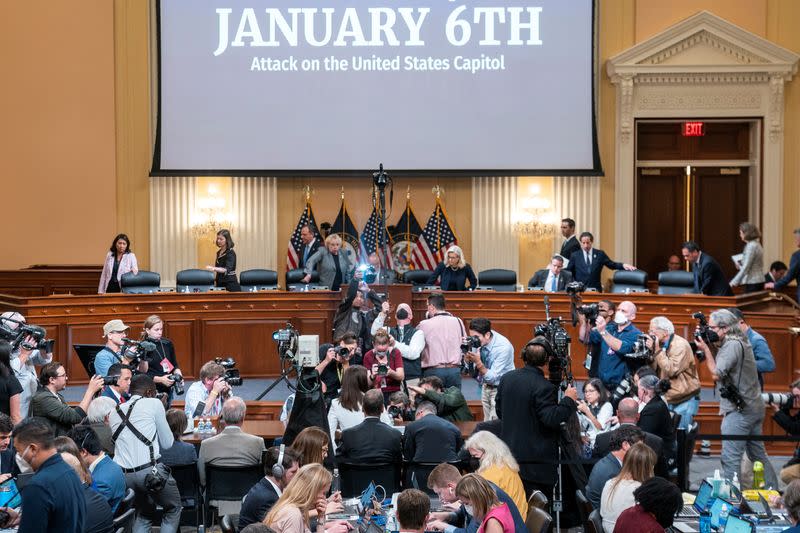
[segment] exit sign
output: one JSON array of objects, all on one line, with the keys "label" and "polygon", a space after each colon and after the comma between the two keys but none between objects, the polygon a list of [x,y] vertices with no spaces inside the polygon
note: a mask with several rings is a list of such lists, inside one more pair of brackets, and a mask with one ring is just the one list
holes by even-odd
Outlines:
[{"label": "exit sign", "polygon": [[704,128],[704,122],[683,122],[682,135],[688,137],[695,137],[704,136],[705,133]]}]

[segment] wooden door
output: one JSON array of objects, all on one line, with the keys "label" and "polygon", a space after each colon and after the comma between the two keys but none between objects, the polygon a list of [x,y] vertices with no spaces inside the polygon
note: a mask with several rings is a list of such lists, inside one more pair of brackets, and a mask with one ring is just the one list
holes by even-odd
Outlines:
[{"label": "wooden door", "polygon": [[685,240],[687,219],[686,212],[686,182],[685,169],[681,167],[669,167],[665,168],[638,168],[636,203],[636,266],[647,272],[651,280],[656,280],[659,272],[666,270],[669,256],[676,253],[680,256],[680,245]]}]

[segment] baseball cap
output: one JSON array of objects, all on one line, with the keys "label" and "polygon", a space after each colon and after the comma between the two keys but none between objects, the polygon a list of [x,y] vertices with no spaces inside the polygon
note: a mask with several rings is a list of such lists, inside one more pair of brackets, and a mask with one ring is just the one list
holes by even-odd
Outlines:
[{"label": "baseball cap", "polygon": [[107,336],[111,332],[119,332],[124,331],[130,329],[129,326],[125,325],[122,320],[118,319],[114,319],[106,323],[103,327],[104,335],[102,336]]}]

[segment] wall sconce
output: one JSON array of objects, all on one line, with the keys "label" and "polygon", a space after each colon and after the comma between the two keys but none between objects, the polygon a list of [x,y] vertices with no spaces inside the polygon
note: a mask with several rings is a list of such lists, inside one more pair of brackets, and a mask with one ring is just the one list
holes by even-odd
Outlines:
[{"label": "wall sconce", "polygon": [[530,189],[531,196],[525,197],[521,199],[519,207],[517,211],[512,217],[514,232],[526,236],[532,241],[542,240],[553,236],[556,225],[559,220],[557,216],[551,209],[551,204],[550,200],[541,196],[541,188],[537,185],[532,185]]},{"label": "wall sconce", "polygon": [[224,209],[225,205],[225,200],[218,196],[213,195],[217,189],[209,188],[209,192],[212,196],[205,198],[198,199],[196,203],[196,208],[191,217],[191,230],[194,237],[199,239],[209,235],[213,235],[222,229],[231,229],[233,221],[231,214]]}]

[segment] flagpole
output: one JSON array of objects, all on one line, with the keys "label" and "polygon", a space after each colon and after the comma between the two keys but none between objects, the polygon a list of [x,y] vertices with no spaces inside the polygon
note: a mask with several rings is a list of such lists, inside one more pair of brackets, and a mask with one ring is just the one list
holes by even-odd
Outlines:
[{"label": "flagpole", "polygon": [[441,220],[439,214],[441,188],[438,184],[431,190],[435,193],[436,203],[434,211],[436,218],[437,237],[436,242],[436,258],[439,259],[441,248],[441,233],[440,226]]},{"label": "flagpole", "polygon": [[411,257],[411,249],[409,237],[410,235],[410,195],[411,197],[410,188],[410,184],[407,188],[407,194],[406,217],[407,227],[406,234],[407,252],[406,256],[409,262],[413,264],[410,259]]}]

